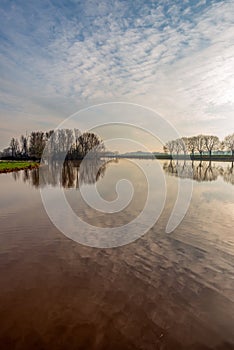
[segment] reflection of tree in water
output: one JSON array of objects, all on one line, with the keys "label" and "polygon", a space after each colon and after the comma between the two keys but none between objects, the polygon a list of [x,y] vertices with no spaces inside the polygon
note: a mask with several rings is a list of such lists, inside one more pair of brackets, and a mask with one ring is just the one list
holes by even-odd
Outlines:
[{"label": "reflection of tree in water", "polygon": [[[40,169],[36,168],[37,169],[30,170],[26,169],[23,173],[22,178],[24,182],[29,182],[35,187],[41,187],[45,186],[50,185],[54,187],[59,186],[66,188],[77,188],[84,184],[93,184],[99,180],[100,178],[104,176],[107,164],[117,161],[115,160],[111,160],[107,161],[100,159],[83,159],[82,163],[81,161],[67,161],[63,164],[59,162],[50,162],[49,164],[41,166]],[[15,180],[19,179],[20,175],[16,171],[13,176]]]},{"label": "reflection of tree in water", "polygon": [[176,177],[185,178],[192,178],[193,176],[191,164],[191,162],[187,162],[185,161],[181,162],[177,161],[175,162],[171,160],[170,162],[165,162],[163,166],[164,171],[167,173]]},{"label": "reflection of tree in water", "polygon": [[77,180],[76,182],[77,177],[78,165],[74,166],[76,165],[73,166],[71,162],[67,161],[69,162],[65,162],[60,171],[61,171],[61,175],[60,182],[63,188],[69,188],[78,187],[77,184]]},{"label": "reflection of tree in water", "polygon": [[219,176],[223,176],[224,181],[234,184],[233,169],[233,165],[232,167],[228,166],[224,169],[221,165],[217,166],[211,162],[198,162],[200,163],[192,162],[185,162],[187,161],[181,162],[177,161],[177,162],[171,160],[170,162],[166,162],[163,167],[164,171],[168,174],[174,176],[182,178],[190,178],[194,180],[199,182],[210,181],[216,181]]},{"label": "reflection of tree in water", "polygon": [[30,178],[30,171],[27,169],[25,169],[23,173],[23,180],[24,182],[28,182]]},{"label": "reflection of tree in water", "polygon": [[14,171],[16,172],[12,172],[12,175],[15,181],[19,179],[20,177],[20,172],[18,171]]},{"label": "reflection of tree in water", "polygon": [[[37,168],[32,170],[26,169],[20,172],[13,172],[12,175],[15,181],[19,180],[22,174],[22,180],[31,184],[35,187],[51,185],[52,187],[61,186],[65,188],[77,188],[84,184],[93,184],[99,180],[100,178],[104,176],[106,168],[108,163],[118,162],[118,159],[114,159],[107,161],[100,159],[84,159],[82,162],[78,161],[68,161],[63,164],[59,162],[51,162],[47,165],[40,166],[40,170]],[[173,176],[188,179],[192,179],[199,182],[208,181],[215,181],[220,175],[224,181],[233,185],[234,185],[234,169],[233,165],[228,164],[224,167],[220,165],[213,164],[212,162],[200,162],[182,161],[170,161],[164,163],[163,168],[166,173]]]},{"label": "reflection of tree in water", "polygon": [[98,181],[99,178],[104,176],[106,168],[106,163],[104,160],[98,159],[93,159],[95,160],[89,159],[84,159],[80,165],[78,176],[79,178],[79,184],[80,186],[84,184],[93,184]]},{"label": "reflection of tree in water", "polygon": [[197,165],[194,165],[193,163],[193,179],[199,182],[209,181],[213,181],[217,180],[218,176],[221,175],[220,171],[221,171],[220,167],[217,167],[210,162],[201,162]]},{"label": "reflection of tree in water", "polygon": [[232,163],[232,166],[228,166],[223,174],[223,178],[225,182],[230,183],[233,185],[234,185],[234,168]]}]

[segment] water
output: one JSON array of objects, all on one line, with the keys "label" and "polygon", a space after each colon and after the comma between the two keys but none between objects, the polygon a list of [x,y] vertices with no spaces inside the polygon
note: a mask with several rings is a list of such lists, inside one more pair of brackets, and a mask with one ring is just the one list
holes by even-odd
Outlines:
[{"label": "water", "polygon": [[[96,170],[101,164],[94,164],[92,171],[88,163],[89,171],[81,170],[78,164],[69,163],[60,174],[58,164],[49,169],[44,167],[41,179],[37,170],[0,175],[0,245],[0,276],[1,281],[0,300],[0,348],[5,349],[191,349],[234,349],[233,267],[234,241],[233,233],[234,215],[234,174],[231,163],[193,163],[193,176],[188,170],[192,163],[172,163],[160,161],[166,179],[167,195],[165,206],[158,221],[144,236],[133,243],[112,249],[98,249],[81,245],[67,238],[50,221],[42,204],[39,188],[48,186],[55,191],[63,186],[67,200],[77,215],[94,226],[103,227],[121,226],[129,222],[143,210],[147,197],[147,183],[141,170],[128,160],[121,159],[102,166],[97,175]],[[128,178],[132,183],[135,191],[133,199],[122,212],[113,214],[95,211],[87,206],[79,192],[82,187],[91,190],[95,183],[103,199],[111,201],[117,198],[115,183],[123,177]],[[177,195],[178,176],[193,183],[193,194],[189,209],[184,219],[174,232],[166,235],[165,228]],[[150,168],[155,160],[140,160],[143,169]],[[155,200],[160,200],[163,189],[155,187]],[[159,184],[159,172],[151,176]]]}]

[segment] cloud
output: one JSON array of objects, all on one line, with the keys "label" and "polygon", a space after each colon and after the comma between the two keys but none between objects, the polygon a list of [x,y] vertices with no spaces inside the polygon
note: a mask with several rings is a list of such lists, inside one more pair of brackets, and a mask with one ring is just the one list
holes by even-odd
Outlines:
[{"label": "cloud", "polygon": [[[90,1],[44,1],[38,2],[22,3],[18,1],[9,3],[3,1],[0,14],[2,26],[0,35],[1,41],[1,104],[0,119],[5,125],[10,114],[15,121],[16,130],[30,118],[30,124],[41,125],[47,120],[51,125],[75,111],[84,103],[90,104],[98,100],[125,99],[145,104],[156,109],[185,133],[189,133],[196,129],[202,132],[209,132],[209,128],[219,131],[220,119],[226,118],[226,122],[219,134],[225,134],[234,126],[230,111],[234,111],[234,38],[233,34],[234,6],[233,1],[156,1]],[[192,129],[189,125],[189,121],[194,125]]]}]

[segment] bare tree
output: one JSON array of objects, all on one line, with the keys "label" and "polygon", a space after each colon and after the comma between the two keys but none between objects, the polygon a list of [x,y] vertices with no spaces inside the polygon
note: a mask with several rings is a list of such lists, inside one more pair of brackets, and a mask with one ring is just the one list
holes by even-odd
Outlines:
[{"label": "bare tree", "polygon": [[59,152],[65,152],[66,148],[66,130],[64,129],[59,129],[57,130],[57,134],[58,148]]},{"label": "bare tree", "polygon": [[29,145],[29,150],[30,156],[38,158],[41,158],[45,145],[46,139],[45,141],[44,132],[38,131],[37,132],[33,132],[30,134]]},{"label": "bare tree", "polygon": [[224,138],[224,142],[223,142],[226,149],[232,152],[232,157],[234,157],[234,133],[232,134],[231,134],[227,136]]},{"label": "bare tree", "polygon": [[211,135],[205,135],[203,136],[204,138],[204,144],[206,148],[209,153],[210,158],[212,154],[212,152],[213,150],[218,149],[218,148],[220,144],[219,138],[217,136]]},{"label": "bare tree", "polygon": [[79,129],[75,128],[74,131],[74,135],[76,147],[78,150],[78,140],[81,135],[81,133]]},{"label": "bare tree", "polygon": [[86,132],[79,136],[78,140],[79,146],[78,145],[79,153],[81,156],[82,157],[86,156],[87,154],[91,152],[92,156],[97,155],[99,154],[97,153],[103,152],[105,148],[102,140],[96,134],[88,132]]},{"label": "bare tree", "polygon": [[181,147],[184,154],[185,156],[188,151],[189,138],[187,137],[182,137],[181,141],[180,144],[181,142]]},{"label": "bare tree", "polygon": [[164,152],[165,152],[167,153],[168,151],[171,156],[173,152],[175,147],[175,141],[168,141],[164,146]]},{"label": "bare tree", "polygon": [[27,136],[21,135],[20,139],[21,147],[21,154],[24,156],[28,156],[28,140]]},{"label": "bare tree", "polygon": [[49,130],[51,131],[45,132],[45,136],[47,142],[48,141],[54,132],[54,130]]},{"label": "bare tree", "polygon": [[66,150],[67,152],[71,150],[70,149],[72,148],[72,145],[74,141],[74,134],[72,129],[67,129],[65,130],[66,132]]},{"label": "bare tree", "polygon": [[202,157],[202,155],[205,150],[205,142],[204,137],[203,135],[199,135],[195,137],[195,147],[198,152],[199,152],[201,157]]},{"label": "bare tree", "polygon": [[10,142],[11,153],[12,157],[17,157],[15,156],[19,155],[20,151],[19,143],[17,139],[16,138],[12,138]]},{"label": "bare tree", "polygon": [[192,136],[194,137],[190,137],[186,140],[188,140],[187,143],[187,148],[189,153],[194,157],[194,155],[196,148],[196,137]]},{"label": "bare tree", "polygon": [[179,154],[182,150],[184,153],[185,148],[185,145],[182,139],[176,139],[174,142],[174,150],[177,155],[179,155]]}]

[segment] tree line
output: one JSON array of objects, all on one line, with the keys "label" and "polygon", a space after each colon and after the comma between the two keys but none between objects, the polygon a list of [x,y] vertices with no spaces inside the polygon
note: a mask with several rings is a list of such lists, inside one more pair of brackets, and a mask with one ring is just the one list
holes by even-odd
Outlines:
[{"label": "tree line", "polygon": [[3,150],[0,154],[1,158],[24,159],[36,159],[40,160],[45,149],[44,155],[58,159],[62,157],[68,159],[83,159],[90,151],[94,156],[105,150],[104,142],[99,136],[91,132],[87,132],[81,133],[79,129],[59,129],[57,130],[51,130],[47,132],[39,131],[34,131],[27,135],[21,135],[20,139],[15,138],[13,137],[10,141],[9,147]]},{"label": "tree line", "polygon": [[164,152],[171,155],[178,155],[182,154],[187,155],[190,154],[193,158],[197,152],[201,158],[206,151],[211,158],[213,151],[217,150],[227,151],[231,152],[232,158],[234,155],[234,133],[225,137],[222,142],[217,136],[211,135],[201,135],[189,137],[184,137],[169,141],[165,144],[164,148]]}]

